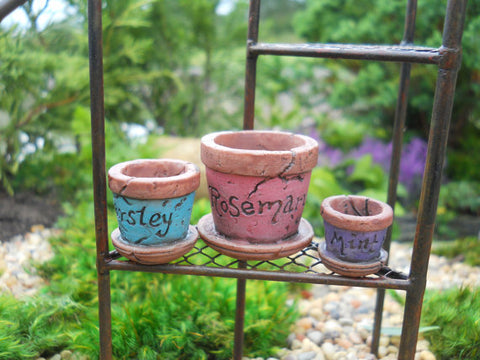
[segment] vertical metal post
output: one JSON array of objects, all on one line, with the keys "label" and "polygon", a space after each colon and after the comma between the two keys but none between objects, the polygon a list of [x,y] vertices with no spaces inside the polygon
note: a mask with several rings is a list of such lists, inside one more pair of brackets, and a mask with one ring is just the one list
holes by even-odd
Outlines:
[{"label": "vertical metal post", "polygon": [[[246,289],[246,279],[240,277],[237,281],[236,306],[235,326],[234,345],[234,353],[233,360],[241,360],[243,356],[244,332],[245,309]],[[238,265],[239,269],[244,269],[247,267],[247,263],[244,261],[240,261]]]},{"label": "vertical metal post", "polygon": [[443,167],[447,143],[457,76],[461,61],[461,41],[465,16],[466,0],[448,0],[442,44],[443,58],[439,66],[430,130],[427,154],[427,161],[423,179],[411,265],[410,275],[411,285],[407,292],[401,340],[399,350],[399,359],[404,360],[414,359],[417,340],[427,273],[434,228]]},{"label": "vertical metal post", "polygon": [[[403,130],[405,126],[406,116],[408,101],[408,93],[410,81],[411,63],[402,63],[401,68],[399,88],[394,121],[392,145],[392,154],[391,158],[387,202],[394,209],[397,198],[397,191],[400,168],[401,153],[403,141]],[[382,323],[385,294],[385,289],[377,289],[376,305],[372,338],[371,352],[377,356]],[[404,33],[402,41],[402,45],[412,44],[414,39],[417,4],[417,0],[409,0],[407,4],[404,29]],[[392,229],[392,225],[387,232],[384,244],[384,249],[389,253],[391,243]]]},{"label": "vertical metal post", "polygon": [[246,67],[245,87],[244,110],[244,121],[243,128],[246,130],[250,130],[254,128],[254,115],[255,99],[256,77],[256,71],[258,55],[252,54],[250,52],[250,46],[258,41],[260,6],[260,0],[250,0],[248,26],[247,46]]},{"label": "vertical metal post", "polygon": [[104,99],[102,39],[102,5],[101,0],[88,0],[88,25],[89,47],[90,85],[91,117],[92,155],[92,164],[95,216],[96,250],[97,248],[96,259],[98,280],[100,349],[100,360],[112,360],[111,320],[110,289],[110,276],[109,271],[104,269],[105,259],[108,253],[108,230],[106,196],[105,144],[104,105]]},{"label": "vertical metal post", "polygon": [[[254,126],[255,88],[256,88],[256,68],[258,56],[251,54],[249,49],[250,45],[258,41],[258,34],[260,10],[260,0],[250,0],[248,25],[246,65],[245,85],[244,108],[244,115],[243,130],[252,130]],[[234,348],[233,360],[241,360],[243,356],[244,334],[245,307],[246,289],[246,279],[237,278],[236,308],[235,325]],[[239,261],[239,268],[246,268],[247,264],[245,261]]]}]

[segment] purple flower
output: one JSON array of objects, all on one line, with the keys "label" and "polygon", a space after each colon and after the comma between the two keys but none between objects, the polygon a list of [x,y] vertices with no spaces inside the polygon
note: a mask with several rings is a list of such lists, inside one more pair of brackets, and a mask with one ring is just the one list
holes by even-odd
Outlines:
[{"label": "purple flower", "polygon": [[407,188],[411,188],[414,184],[416,180],[423,177],[423,174],[426,161],[427,147],[427,143],[423,140],[419,138],[413,138],[410,143],[406,144],[403,148],[402,153],[400,164],[400,168],[399,181],[404,184]]},{"label": "purple flower", "polygon": [[332,147],[325,143],[320,137],[319,133],[316,128],[312,127],[314,128],[310,128],[308,135],[317,141],[319,145],[319,155],[317,164],[320,166],[325,166],[331,168],[333,168],[338,165],[344,160],[344,156],[343,152],[339,149]]},{"label": "purple flower", "polygon": [[[406,186],[408,190],[412,190],[418,180],[422,178],[426,161],[427,143],[423,140],[419,138],[413,138],[411,141],[403,146],[401,154],[399,180],[399,182]],[[383,168],[385,172],[389,172],[392,152],[392,143],[385,143],[377,139],[366,137],[360,146],[349,153],[348,158],[357,159],[367,154],[372,155],[372,160]]]},{"label": "purple flower", "polygon": [[386,144],[380,140],[368,137],[366,137],[360,146],[349,153],[348,158],[358,159],[368,154],[372,156],[372,161],[378,164],[386,171],[388,171],[390,164],[392,149],[392,144],[390,143]]},{"label": "purple flower", "polygon": [[[347,159],[358,159],[368,154],[372,156],[373,162],[380,165],[387,174],[389,172],[392,153],[392,142],[386,143],[378,139],[370,137],[365,137],[361,145],[345,154],[339,149],[330,146],[322,140],[317,130],[314,127],[309,129],[309,135],[318,141],[319,145],[319,152],[318,165],[333,168],[337,166]],[[406,186],[408,190],[412,191],[422,177],[426,161],[427,143],[422,138],[415,137],[408,143],[403,145],[401,156],[400,165],[399,182]]]}]

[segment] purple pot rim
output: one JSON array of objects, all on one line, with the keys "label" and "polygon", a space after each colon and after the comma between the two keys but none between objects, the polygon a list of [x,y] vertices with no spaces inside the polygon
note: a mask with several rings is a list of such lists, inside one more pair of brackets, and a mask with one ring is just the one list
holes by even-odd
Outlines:
[{"label": "purple pot rim", "polygon": [[[390,226],[393,222],[393,209],[387,204],[375,199],[363,196],[351,195],[336,195],[324,199],[321,206],[321,215],[325,222],[340,229],[358,232],[372,232],[382,230]],[[338,204],[343,201],[344,202],[360,201],[363,202],[368,201],[371,205],[372,203],[380,209],[376,214],[365,216],[352,215],[341,212],[338,208]]]}]

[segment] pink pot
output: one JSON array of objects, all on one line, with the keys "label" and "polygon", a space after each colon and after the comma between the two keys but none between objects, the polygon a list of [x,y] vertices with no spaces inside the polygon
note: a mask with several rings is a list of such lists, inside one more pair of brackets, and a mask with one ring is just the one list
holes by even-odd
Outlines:
[{"label": "pink pot", "polygon": [[318,155],[318,143],[310,137],[286,132],[266,131],[231,131],[208,134],[201,139],[201,158],[206,167],[206,173],[212,210],[212,215],[216,231],[227,238],[247,240],[254,243],[267,243],[285,239],[297,233],[306,199],[312,168],[316,166]]}]

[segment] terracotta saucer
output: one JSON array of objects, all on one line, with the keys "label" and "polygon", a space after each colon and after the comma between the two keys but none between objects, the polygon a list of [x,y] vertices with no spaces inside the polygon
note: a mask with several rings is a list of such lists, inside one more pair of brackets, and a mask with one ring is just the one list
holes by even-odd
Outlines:
[{"label": "terracotta saucer", "polygon": [[252,243],[244,239],[235,239],[227,238],[215,230],[212,215],[208,214],[201,218],[198,223],[197,228],[201,238],[211,247],[220,253],[240,260],[272,260],[284,257],[300,251],[309,245],[314,235],[313,229],[309,223],[302,217],[297,234],[285,239],[270,243]]},{"label": "terracotta saucer", "polygon": [[385,264],[388,257],[388,253],[383,249],[381,249],[380,256],[378,259],[369,262],[355,263],[343,261],[330,255],[326,250],[326,246],[325,242],[322,242],[319,247],[319,254],[322,261],[322,264],[330,270],[338,274],[350,277],[362,277],[368,275],[373,274],[379,271]]},{"label": "terracotta saucer", "polygon": [[189,252],[194,246],[198,238],[198,233],[194,226],[190,225],[187,235],[184,239],[167,243],[160,245],[133,245],[126,242],[123,239],[118,228],[113,231],[111,235],[112,243],[118,252],[123,256],[128,259],[138,263],[147,265],[164,264],[179,258]]}]

